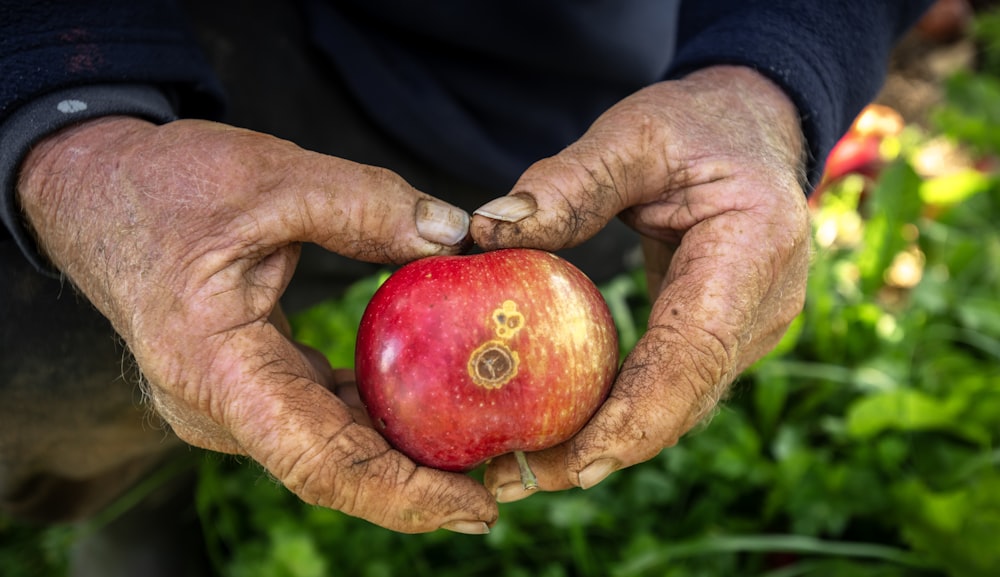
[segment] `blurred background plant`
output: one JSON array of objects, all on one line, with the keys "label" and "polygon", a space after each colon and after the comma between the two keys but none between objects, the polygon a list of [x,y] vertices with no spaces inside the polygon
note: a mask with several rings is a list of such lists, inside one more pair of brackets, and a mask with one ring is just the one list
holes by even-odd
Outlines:
[{"label": "blurred background plant", "polygon": [[[209,550],[220,574],[233,577],[412,576],[611,576],[716,577],[724,575],[856,577],[990,577],[1000,574],[1000,226],[1000,12],[987,11],[968,21],[972,35],[933,40],[953,51],[956,42],[972,42],[974,56],[935,84],[938,97],[916,114],[911,103],[873,105],[865,110],[845,139],[868,138],[877,145],[853,147],[869,155],[839,173],[831,172],[812,199],[815,253],[805,309],[776,350],[744,374],[715,418],[654,459],[616,475],[591,490],[539,495],[501,507],[501,519],[486,538],[451,534],[399,535],[342,514],[304,505],[251,464],[220,456],[208,456],[202,464],[197,499]],[[342,297],[322,304],[293,319],[298,338],[326,352],[334,366],[352,365],[354,336],[361,312],[385,274],[360,281]],[[9,577],[42,577],[62,574],[74,528],[37,529],[0,518],[0,574]],[[638,270],[603,285],[627,352],[641,333],[649,307],[642,274]]]}]

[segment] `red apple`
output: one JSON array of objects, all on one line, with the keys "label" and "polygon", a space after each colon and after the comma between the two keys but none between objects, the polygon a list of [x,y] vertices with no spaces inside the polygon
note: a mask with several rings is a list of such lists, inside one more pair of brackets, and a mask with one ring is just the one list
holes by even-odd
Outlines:
[{"label": "red apple", "polygon": [[888,137],[900,135],[906,125],[901,114],[891,107],[874,103],[866,106],[854,120],[850,128],[837,142],[826,158],[824,172],[820,182],[810,197],[810,204],[815,207],[826,189],[847,175],[856,174],[861,175],[872,181],[877,179],[889,159],[883,154],[882,143]]},{"label": "red apple", "polygon": [[849,133],[840,139],[831,151],[826,161],[824,179],[831,181],[839,179],[849,174],[861,174],[873,179],[883,167],[883,161],[880,151],[881,138],[877,136],[864,134]]},{"label": "red apple", "polygon": [[467,471],[493,457],[510,452],[533,451],[551,447],[572,437],[589,419],[607,396],[618,367],[618,336],[606,304],[597,288],[580,270],[553,254],[531,249],[506,249],[474,255],[430,257],[413,262],[396,271],[373,296],[361,320],[356,349],[356,376],[360,394],[375,427],[399,450],[421,464],[444,470]]}]

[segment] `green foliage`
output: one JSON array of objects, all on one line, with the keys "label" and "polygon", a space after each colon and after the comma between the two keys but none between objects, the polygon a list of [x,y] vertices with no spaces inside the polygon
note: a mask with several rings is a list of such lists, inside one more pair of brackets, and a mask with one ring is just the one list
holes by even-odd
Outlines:
[{"label": "green foliage", "polygon": [[43,577],[60,575],[65,572],[67,564],[67,550],[70,540],[70,532],[64,528],[46,529],[17,523],[0,515],[0,575],[7,577]]}]

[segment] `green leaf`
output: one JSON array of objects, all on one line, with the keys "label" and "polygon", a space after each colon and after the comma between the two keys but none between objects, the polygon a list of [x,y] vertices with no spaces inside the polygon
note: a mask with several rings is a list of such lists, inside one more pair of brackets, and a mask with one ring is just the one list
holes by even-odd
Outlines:
[{"label": "green leaf", "polygon": [[929,564],[918,556],[898,548],[874,544],[825,540],[797,535],[776,534],[742,535],[723,535],[706,537],[672,544],[623,564],[612,574],[618,577],[627,577],[647,574],[651,571],[665,567],[679,559],[695,556],[706,556],[730,553],[765,552],[873,559],[887,563],[916,568],[926,568]]},{"label": "green leaf", "polygon": [[933,430],[951,431],[956,428],[953,424],[958,415],[966,406],[963,398],[950,398],[943,402],[941,400],[919,391],[910,389],[903,389],[864,397],[852,405],[847,414],[847,431],[853,437],[859,439],[868,439],[888,430],[910,431]]},{"label": "green leaf", "polygon": [[618,331],[620,355],[623,359],[634,347],[639,338],[647,320],[643,306],[636,306],[636,302],[643,303],[648,302],[648,296],[645,290],[643,282],[635,275],[622,274],[604,284],[600,289],[611,313]]},{"label": "green leaf", "polygon": [[272,529],[271,533],[273,561],[277,575],[286,575],[290,577],[325,577],[328,573],[326,560],[320,553],[313,538],[300,527],[279,526]]},{"label": "green leaf", "polygon": [[923,181],[919,186],[919,195],[923,202],[935,205],[952,205],[963,201],[972,196],[988,189],[993,183],[993,178],[978,170],[969,168],[935,178]]},{"label": "green leaf", "polygon": [[296,340],[321,351],[335,368],[349,368],[354,366],[354,351],[358,326],[365,309],[373,294],[388,277],[388,271],[358,281],[349,287],[342,297],[329,299],[289,318]]},{"label": "green leaf", "polygon": [[1000,152],[1000,133],[997,129],[1000,125],[1000,80],[994,77],[983,75],[975,75],[964,71],[956,74],[945,82],[946,104],[937,110],[932,116],[934,124],[950,137],[972,146],[983,152]]},{"label": "green leaf", "polygon": [[922,206],[919,194],[921,179],[911,166],[904,162],[894,162],[887,167],[873,190],[868,211],[871,215],[865,229],[862,246],[856,258],[864,294],[871,295],[884,284],[884,273],[898,253],[902,252],[911,242],[904,227],[914,222],[919,218]]},{"label": "green leaf", "polygon": [[963,577],[993,577],[1000,566],[1000,549],[997,545],[997,537],[1000,533],[1000,473],[993,469],[960,486],[943,490],[932,489],[916,478],[898,484],[894,492],[904,537],[922,556],[945,568],[948,574]]},{"label": "green leaf", "polygon": [[791,386],[787,378],[760,379],[753,387],[753,396],[756,413],[760,429],[768,434],[774,431],[785,408],[790,391]]},{"label": "green leaf", "polygon": [[1000,337],[1000,295],[981,295],[967,298],[956,304],[956,310],[959,318],[964,326],[972,330]]}]

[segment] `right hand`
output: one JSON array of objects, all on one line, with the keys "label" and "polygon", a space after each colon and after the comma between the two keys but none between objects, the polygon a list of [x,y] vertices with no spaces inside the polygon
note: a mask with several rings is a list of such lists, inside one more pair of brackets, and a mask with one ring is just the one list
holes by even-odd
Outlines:
[{"label": "right hand", "polygon": [[43,252],[113,324],[128,345],[143,374],[154,406],[183,441],[206,449],[250,456],[305,501],[342,511],[400,532],[422,532],[442,528],[482,534],[497,517],[497,504],[483,486],[466,476],[419,467],[390,445],[330,391],[338,385],[324,358],[303,352],[284,334],[278,301],[294,272],[301,242],[312,242],[345,256],[378,263],[401,263],[428,255],[457,253],[466,239],[469,220],[465,212],[416,191],[392,172],[310,152],[270,136],[203,121],[181,120],[159,127],[136,118],[110,117],[86,122],[52,135],[32,150],[24,164],[17,193]]},{"label": "right hand", "polygon": [[[810,248],[808,210],[800,179],[804,149],[798,110],[780,87],[750,68],[718,65],[644,88],[607,110],[576,143],[527,169],[508,195],[479,208],[470,232],[481,247],[488,250],[516,246],[556,250],[578,244],[618,217],[641,233],[652,304],[647,329],[623,363],[607,399],[584,428],[564,444],[526,455],[542,491],[593,486],[615,471],[643,462],[673,445],[715,407],[737,375],[773,348],[802,308],[805,295]],[[483,479],[503,502],[526,497],[515,458],[505,455],[493,460]]]}]

